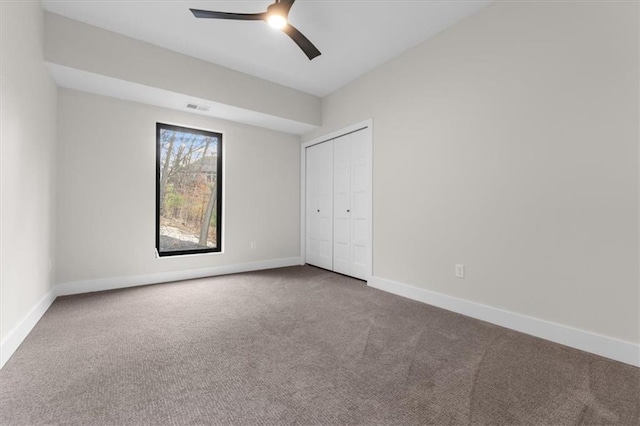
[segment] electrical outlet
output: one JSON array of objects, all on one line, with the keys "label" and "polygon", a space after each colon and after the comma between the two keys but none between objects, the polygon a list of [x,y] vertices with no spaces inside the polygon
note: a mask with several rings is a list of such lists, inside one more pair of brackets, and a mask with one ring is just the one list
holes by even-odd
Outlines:
[{"label": "electrical outlet", "polygon": [[455,277],[464,279],[465,273],[465,268],[464,264],[456,264],[455,267]]},{"label": "electrical outlet", "polygon": [[256,241],[251,241],[250,244],[250,248],[251,250],[255,250],[256,248]]}]

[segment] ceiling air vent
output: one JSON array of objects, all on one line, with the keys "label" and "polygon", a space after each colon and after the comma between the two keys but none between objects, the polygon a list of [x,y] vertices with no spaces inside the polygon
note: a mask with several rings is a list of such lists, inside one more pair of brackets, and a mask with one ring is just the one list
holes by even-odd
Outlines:
[{"label": "ceiling air vent", "polygon": [[211,109],[207,106],[199,105],[191,103],[187,103],[186,106],[187,110],[188,109],[206,112],[210,110]]}]

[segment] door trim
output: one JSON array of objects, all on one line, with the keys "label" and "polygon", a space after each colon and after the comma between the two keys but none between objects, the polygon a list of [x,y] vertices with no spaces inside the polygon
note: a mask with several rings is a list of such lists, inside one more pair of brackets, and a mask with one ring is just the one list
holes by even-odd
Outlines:
[{"label": "door trim", "polygon": [[373,275],[373,241],[374,236],[373,231],[374,214],[373,209],[373,165],[374,161],[373,134],[373,119],[369,119],[348,126],[324,135],[302,142],[301,147],[301,170],[300,203],[300,252],[301,264],[306,264],[306,148],[321,143],[361,130],[367,129],[367,133],[369,137],[369,142],[371,149],[371,167],[369,168],[371,188],[369,196],[370,219],[370,228],[369,230],[370,242],[368,250],[369,262],[369,268],[367,282]]}]

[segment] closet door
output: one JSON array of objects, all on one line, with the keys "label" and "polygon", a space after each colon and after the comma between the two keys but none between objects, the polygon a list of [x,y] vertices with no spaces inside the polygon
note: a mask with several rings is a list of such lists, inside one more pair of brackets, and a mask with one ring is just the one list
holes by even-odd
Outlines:
[{"label": "closet door", "polygon": [[329,141],[307,148],[306,157],[306,262],[313,265],[328,269],[333,269],[333,142]]},{"label": "closet door", "polygon": [[372,150],[369,133],[371,129],[364,129],[349,135],[350,157],[350,235],[350,275],[365,280],[369,278],[371,257],[371,198],[372,184],[371,180]]},{"label": "closet door", "polygon": [[371,221],[370,207],[371,203],[371,184],[370,180],[371,154],[371,149],[368,136],[365,129],[334,139],[334,222],[333,245],[333,271],[367,280],[370,273],[371,241],[370,235]]},{"label": "closet door", "polygon": [[333,241],[333,271],[347,275],[351,275],[351,161],[351,134],[337,138],[334,142],[334,156],[333,163],[334,183],[333,187],[334,197],[334,218]]}]

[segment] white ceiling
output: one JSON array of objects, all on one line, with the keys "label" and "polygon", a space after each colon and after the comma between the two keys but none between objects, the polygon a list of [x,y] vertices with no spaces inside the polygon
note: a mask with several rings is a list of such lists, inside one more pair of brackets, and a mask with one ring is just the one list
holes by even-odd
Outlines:
[{"label": "white ceiling", "polygon": [[383,63],[434,35],[487,5],[491,0],[452,0],[446,1],[424,0],[299,0],[293,5],[289,17],[290,22],[311,40],[323,54],[311,62],[287,36],[260,21],[249,22],[202,19],[195,19],[188,9],[193,8],[242,13],[263,12],[272,1],[245,0],[227,1],[155,0],[41,0],[45,9],[58,14],[175,51],[227,67],[318,96],[325,96]]}]

